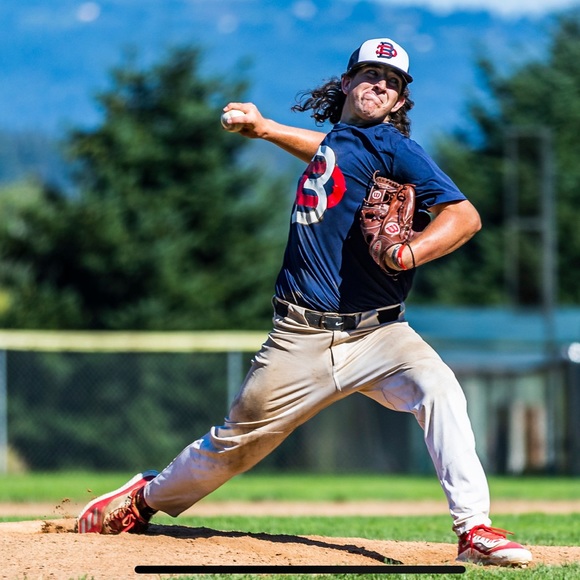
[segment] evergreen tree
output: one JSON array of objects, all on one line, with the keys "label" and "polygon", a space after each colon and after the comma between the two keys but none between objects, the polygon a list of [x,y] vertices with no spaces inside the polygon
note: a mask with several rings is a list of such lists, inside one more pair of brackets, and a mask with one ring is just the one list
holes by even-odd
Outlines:
[{"label": "evergreen tree", "polygon": [[[541,299],[542,240],[532,220],[540,215],[542,148],[545,134],[552,136],[549,151],[553,156],[557,241],[557,271],[559,282],[559,302],[578,303],[580,295],[575,272],[580,254],[580,230],[577,226],[577,208],[580,204],[580,142],[577,137],[580,132],[580,12],[572,11],[557,19],[550,43],[541,59],[528,62],[508,74],[501,74],[488,59],[479,61],[485,96],[470,102],[470,117],[476,130],[470,133],[458,133],[439,142],[437,155],[439,162],[478,208],[483,220],[483,230],[461,250],[421,269],[413,298],[417,301],[435,300],[445,303],[494,304],[510,302],[514,298],[518,305],[537,305]],[[510,181],[509,175],[515,175],[519,202],[518,214],[532,226],[527,233],[522,227],[516,242],[506,237],[506,196]],[[519,283],[515,297],[511,295],[506,284],[506,268],[517,268]],[[519,263],[506,264],[506,251],[510,255],[509,243],[518,243]],[[511,157],[507,152],[512,133],[517,133],[518,158]]]},{"label": "evergreen tree", "polygon": [[71,197],[54,190],[43,191],[42,200],[19,211],[17,229],[6,223],[0,230],[0,244],[3,263],[2,284],[12,297],[9,308],[0,317],[3,327],[114,329],[198,329],[267,327],[271,318],[270,297],[286,234],[287,201],[279,192],[290,185],[281,186],[281,177],[262,176],[256,169],[240,163],[240,156],[249,141],[221,130],[218,120],[224,103],[241,98],[245,87],[241,81],[207,79],[200,77],[200,52],[194,49],[177,49],[163,62],[141,71],[131,63],[112,71],[112,87],[97,98],[103,110],[103,122],[94,129],[73,131],[66,142],[74,168],[79,194]]}]

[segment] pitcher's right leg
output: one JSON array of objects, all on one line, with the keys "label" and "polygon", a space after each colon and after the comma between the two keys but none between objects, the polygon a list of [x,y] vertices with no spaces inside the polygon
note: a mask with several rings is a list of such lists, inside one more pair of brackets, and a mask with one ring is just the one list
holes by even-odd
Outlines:
[{"label": "pitcher's right leg", "polygon": [[267,341],[257,355],[223,425],[214,427],[205,435],[187,447],[152,481],[144,489],[144,499],[151,508],[176,516],[216,489],[232,477],[249,469],[269,454],[300,425],[324,408],[344,396],[336,387],[332,378],[332,359],[329,347],[332,340],[332,332],[310,328],[288,319],[277,320]]}]

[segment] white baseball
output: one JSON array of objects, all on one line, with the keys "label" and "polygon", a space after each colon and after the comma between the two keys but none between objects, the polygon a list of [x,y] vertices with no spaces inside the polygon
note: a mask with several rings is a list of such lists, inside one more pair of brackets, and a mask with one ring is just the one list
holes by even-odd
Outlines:
[{"label": "white baseball", "polygon": [[234,132],[238,132],[243,128],[243,124],[227,124],[227,119],[235,119],[236,117],[245,116],[245,114],[243,111],[232,109],[222,114],[221,119],[221,124],[223,128],[227,131]]}]

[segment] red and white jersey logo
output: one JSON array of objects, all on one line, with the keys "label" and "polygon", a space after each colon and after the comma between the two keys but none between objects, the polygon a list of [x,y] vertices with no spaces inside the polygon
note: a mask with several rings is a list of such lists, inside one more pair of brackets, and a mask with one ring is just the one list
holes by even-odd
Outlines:
[{"label": "red and white jersey logo", "polygon": [[321,221],[326,210],[335,206],[341,201],[346,190],[345,178],[336,163],[336,158],[333,150],[327,146],[320,146],[318,150],[299,181],[296,196],[296,202],[291,221],[306,225],[316,223]]}]

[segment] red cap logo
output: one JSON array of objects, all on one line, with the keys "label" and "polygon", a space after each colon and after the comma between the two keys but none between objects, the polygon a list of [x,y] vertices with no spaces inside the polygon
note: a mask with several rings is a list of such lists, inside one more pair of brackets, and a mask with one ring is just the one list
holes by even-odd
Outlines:
[{"label": "red cap logo", "polygon": [[393,58],[397,56],[397,51],[391,43],[387,42],[381,42],[377,47],[376,54],[378,58],[384,58],[388,59]]}]

